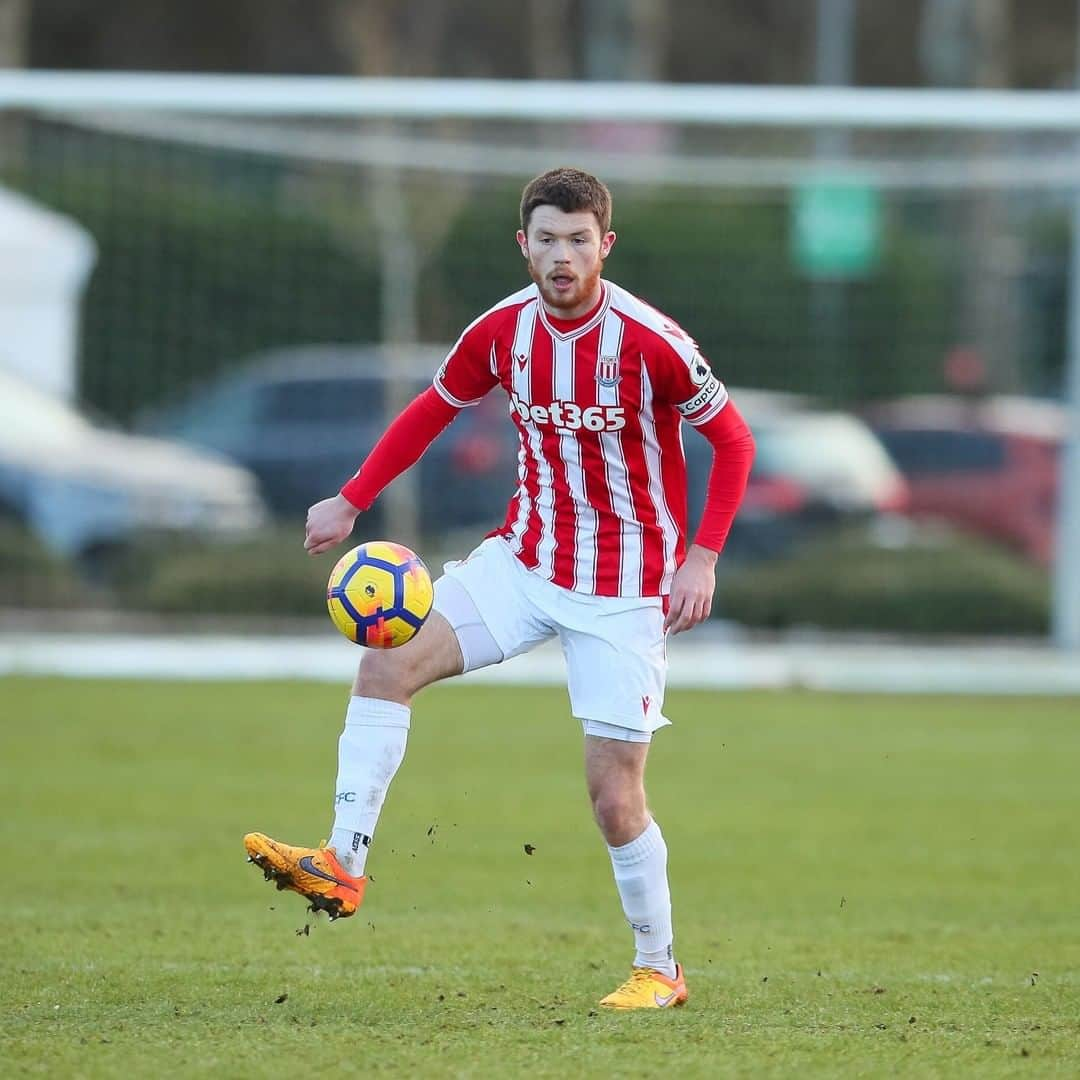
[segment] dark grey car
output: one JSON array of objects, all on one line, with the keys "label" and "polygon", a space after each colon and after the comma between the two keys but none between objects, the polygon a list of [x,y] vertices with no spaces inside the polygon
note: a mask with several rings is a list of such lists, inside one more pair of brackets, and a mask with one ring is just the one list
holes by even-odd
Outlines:
[{"label": "dark grey car", "polygon": [[[420,346],[401,353],[382,346],[314,345],[277,350],[257,356],[232,373],[194,390],[185,400],[142,417],[141,428],[218,451],[252,469],[274,515],[292,517],[301,516],[312,503],[335,492],[360,464],[398,410],[428,385],[447,350],[441,346]],[[418,468],[420,528],[428,534],[465,527],[490,529],[500,525],[516,481],[516,437],[503,400],[492,394],[477,407],[464,410],[424,455]],[[377,502],[366,523],[377,528],[381,513]]]}]

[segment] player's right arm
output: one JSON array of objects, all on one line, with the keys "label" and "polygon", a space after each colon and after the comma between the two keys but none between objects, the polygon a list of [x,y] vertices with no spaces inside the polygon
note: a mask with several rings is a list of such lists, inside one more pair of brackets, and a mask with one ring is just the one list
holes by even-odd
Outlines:
[{"label": "player's right arm", "polygon": [[353,477],[348,480],[339,493],[310,507],[307,514],[304,548],[310,555],[318,555],[339,544],[349,536],[359,513],[368,509],[382,490],[394,479],[413,465],[460,410],[446,402],[431,386],[411,402],[391,424]]},{"label": "player's right arm", "polygon": [[473,324],[461,337],[438,370],[432,386],[415,398],[391,424],[355,474],[347,481],[338,494],[312,505],[307,514],[304,548],[311,555],[318,555],[336,546],[349,536],[359,513],[369,508],[381,491],[394,479],[418,461],[431,443],[450,423],[462,408],[476,404],[498,380],[489,361],[490,341],[479,324]]}]

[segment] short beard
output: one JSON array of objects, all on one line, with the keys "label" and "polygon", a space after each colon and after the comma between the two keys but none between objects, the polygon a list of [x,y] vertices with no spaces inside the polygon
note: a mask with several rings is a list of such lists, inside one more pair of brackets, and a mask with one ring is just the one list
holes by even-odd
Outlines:
[{"label": "short beard", "polygon": [[566,296],[556,293],[549,293],[546,279],[536,271],[531,257],[527,257],[527,267],[531,278],[537,286],[546,305],[551,308],[560,309],[570,309],[578,306],[584,301],[580,298],[592,293],[602,274],[604,259],[598,259],[595,270],[586,277],[578,279],[579,288],[573,297]]}]

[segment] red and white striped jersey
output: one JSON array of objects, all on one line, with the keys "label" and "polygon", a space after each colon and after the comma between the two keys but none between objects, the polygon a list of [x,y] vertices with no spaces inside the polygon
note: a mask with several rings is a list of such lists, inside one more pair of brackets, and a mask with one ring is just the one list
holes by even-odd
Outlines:
[{"label": "red and white striped jersey", "polygon": [[605,280],[597,309],[571,324],[548,316],[534,284],[502,300],[468,327],[436,373],[434,388],[450,404],[459,408],[474,405],[498,383],[508,395],[510,415],[519,432],[518,485],[499,533],[525,566],[564,588],[595,595],[632,597],[666,595],[684,550],[686,527],[686,471],[680,423],[703,424],[725,406],[728,394],[688,335],[677,324],[619,286]]}]

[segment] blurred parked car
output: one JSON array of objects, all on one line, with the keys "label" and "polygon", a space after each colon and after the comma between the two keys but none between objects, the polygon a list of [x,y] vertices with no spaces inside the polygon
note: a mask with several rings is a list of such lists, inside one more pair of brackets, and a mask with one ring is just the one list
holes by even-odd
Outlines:
[{"label": "blurred parked car", "polygon": [[[909,498],[905,481],[882,444],[863,421],[847,412],[816,410],[810,400],[799,395],[749,389],[730,388],[731,397],[751,427],[757,452],[744,499],[729,537],[727,555],[746,558],[778,556],[822,525],[871,519],[879,515],[903,511]],[[691,538],[702,508],[713,451],[705,439],[689,431],[683,435],[688,465]]]},{"label": "blurred parked car", "polygon": [[159,439],[135,436],[100,426],[72,406],[0,370],[0,518],[14,519],[39,537],[53,552],[91,564],[108,552],[124,546],[142,531],[240,533],[260,527],[267,516],[253,476],[238,466],[205,453]]},{"label": "blurred parked car", "polygon": [[[312,345],[275,350],[257,357],[235,373],[195,390],[185,401],[142,418],[146,429],[217,450],[248,466],[258,477],[264,495],[276,514],[301,516],[312,502],[341,487],[387,426],[387,375],[394,369],[389,351],[379,346]],[[759,450],[748,491],[729,542],[732,553],[750,556],[777,554],[819,523],[872,515],[902,508],[906,495],[905,483],[883,448],[861,420],[846,413],[812,411],[805,397],[789,394],[737,389],[732,395],[752,425]],[[516,482],[517,438],[502,395],[494,392],[474,408],[464,409],[419,461],[421,527],[429,532],[500,525]],[[428,386],[447,349],[422,344],[412,349],[398,375],[403,403]],[[689,431],[684,438],[690,482],[689,511],[693,523],[700,515],[712,452],[706,440]],[[379,503],[370,511],[369,527],[379,519]]]},{"label": "blurred parked car", "polygon": [[[396,366],[390,349],[379,346],[312,345],[275,350],[256,357],[235,373],[193,391],[185,401],[142,417],[141,428],[215,450],[249,467],[257,475],[262,493],[276,515],[302,516],[313,502],[338,490],[371,449],[387,425],[388,376],[397,369],[401,381],[399,399],[403,404],[429,385],[448,348],[423,344],[410,350],[405,365]],[[464,410],[426,452],[419,466],[421,528],[440,531],[476,525],[491,529],[501,523],[516,479],[516,434],[506,418],[506,401],[492,394],[475,407]],[[375,503],[367,527],[376,526],[381,507]]]},{"label": "blurred parked car", "polygon": [[913,516],[939,519],[1000,542],[1046,566],[1053,557],[1059,457],[1066,426],[1065,410],[1056,403],[1010,396],[969,399],[940,396],[914,396],[872,406],[864,414],[904,473],[911,492],[909,509]]}]

